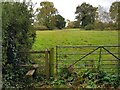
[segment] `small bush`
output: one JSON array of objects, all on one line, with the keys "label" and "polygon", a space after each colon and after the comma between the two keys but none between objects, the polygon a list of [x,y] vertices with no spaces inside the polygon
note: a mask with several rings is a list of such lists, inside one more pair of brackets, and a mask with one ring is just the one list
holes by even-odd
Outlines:
[{"label": "small bush", "polygon": [[40,26],[42,25],[38,26],[34,26],[34,30],[47,30],[49,29],[45,26]]},{"label": "small bush", "polygon": [[85,30],[93,30],[94,29],[94,25],[92,24],[87,25],[85,26]]}]

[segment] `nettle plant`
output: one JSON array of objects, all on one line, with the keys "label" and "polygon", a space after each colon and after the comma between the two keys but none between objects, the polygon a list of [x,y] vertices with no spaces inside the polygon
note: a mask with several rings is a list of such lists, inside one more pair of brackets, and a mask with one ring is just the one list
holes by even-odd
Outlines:
[{"label": "nettle plant", "polygon": [[111,75],[101,70],[99,70],[96,68],[97,69],[86,70],[82,76],[82,78],[84,78],[87,85],[87,86],[92,87],[99,88],[97,87],[106,88],[118,88],[120,84],[119,85],[119,81],[118,76],[114,75]]},{"label": "nettle plant", "polygon": [[66,66],[62,68],[61,67],[59,74],[59,76],[55,83],[56,85],[60,85],[65,84],[69,87],[72,88],[70,87],[75,88],[118,88],[120,84],[119,85],[119,80],[117,76],[113,75],[109,75],[109,74],[101,70],[97,70],[99,69],[97,68],[88,69],[81,74],[75,72],[75,70],[73,66],[69,68]]}]

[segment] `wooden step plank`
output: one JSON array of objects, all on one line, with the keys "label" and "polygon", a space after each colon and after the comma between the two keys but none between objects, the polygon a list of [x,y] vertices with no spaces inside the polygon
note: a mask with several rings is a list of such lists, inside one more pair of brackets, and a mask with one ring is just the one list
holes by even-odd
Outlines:
[{"label": "wooden step plank", "polygon": [[26,74],[26,76],[32,76],[34,74],[35,70],[34,68],[33,70],[29,70]]}]

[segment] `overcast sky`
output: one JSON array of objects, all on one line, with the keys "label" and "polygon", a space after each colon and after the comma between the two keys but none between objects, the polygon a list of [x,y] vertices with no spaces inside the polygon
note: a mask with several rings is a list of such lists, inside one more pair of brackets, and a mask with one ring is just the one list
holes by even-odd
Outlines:
[{"label": "overcast sky", "polygon": [[75,19],[75,14],[74,14],[76,10],[76,8],[77,6],[82,4],[84,2],[88,3],[94,6],[96,6],[100,5],[107,9],[108,11],[109,9],[109,8],[112,3],[112,2],[116,1],[120,1],[120,0],[33,0],[34,2],[38,2],[37,3],[36,7],[39,7],[40,6],[40,2],[43,1],[48,1],[53,2],[55,7],[58,11],[60,15],[61,15],[66,19],[68,19],[72,21]]}]

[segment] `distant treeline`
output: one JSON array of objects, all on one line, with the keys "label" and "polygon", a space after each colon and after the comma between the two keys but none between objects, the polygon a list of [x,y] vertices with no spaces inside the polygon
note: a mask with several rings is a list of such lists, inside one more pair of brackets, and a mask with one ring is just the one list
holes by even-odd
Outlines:
[{"label": "distant treeline", "polygon": [[106,29],[107,30],[119,30],[120,28],[120,1],[117,1],[113,2],[111,6],[110,5],[109,13],[107,10],[100,6],[96,7],[94,7],[91,5],[87,3],[85,3],[85,2],[80,5],[79,4],[76,8],[76,10],[75,15],[76,13],[75,21],[65,20],[65,18],[59,14],[57,9],[54,6],[53,2],[45,1],[40,3],[40,8],[37,8],[36,11],[37,12],[36,19],[34,23],[34,29],[37,30],[49,30],[47,29],[51,30],[55,29],[70,28],[79,28],[87,30],[95,30],[97,29],[102,30]]}]

